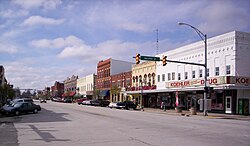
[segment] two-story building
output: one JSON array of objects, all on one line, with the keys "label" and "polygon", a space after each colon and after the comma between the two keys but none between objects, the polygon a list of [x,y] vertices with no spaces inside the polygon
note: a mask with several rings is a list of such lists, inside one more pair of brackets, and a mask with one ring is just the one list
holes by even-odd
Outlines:
[{"label": "two-story building", "polygon": [[64,92],[63,97],[73,97],[75,95],[76,91],[77,82],[78,76],[72,75],[71,77],[67,77],[67,78],[64,82]]},{"label": "two-story building", "polygon": [[81,96],[80,97],[82,96],[85,97],[89,99],[93,99],[94,91],[96,76],[95,74],[92,74],[88,75],[84,77],[77,79],[77,96]]},{"label": "two-story building", "polygon": [[125,94],[123,93],[125,92],[127,88],[131,87],[132,83],[132,71],[127,71],[129,72],[124,72],[114,75],[111,76],[111,82],[112,82],[111,86],[111,90],[110,92],[111,96],[111,100],[110,101],[112,102],[119,101],[121,102],[129,100],[131,101],[131,99]]},{"label": "two-story building", "polygon": [[110,58],[108,59],[103,61],[103,60],[98,62],[97,67],[97,75],[96,90],[99,91],[99,98],[106,99],[106,100],[110,100],[111,79],[111,76],[117,74],[128,71],[130,71],[133,63],[125,61],[117,60]]},{"label": "two-story building", "polygon": [[127,88],[127,89],[126,93],[132,97],[140,106],[147,107],[156,107],[160,106],[160,102],[162,102],[157,98],[156,85],[156,62],[152,61],[147,61],[149,62],[144,62],[140,64],[134,64],[132,67],[132,86]]},{"label": "two-story building", "polygon": [[[250,86],[250,69],[249,65],[250,59],[250,33],[234,31],[228,33],[213,37],[207,40],[207,68],[208,86],[213,88],[213,90],[209,92],[207,98],[211,100],[211,110],[223,113],[238,114],[249,114]],[[180,64],[168,62],[166,66],[162,66],[162,62],[157,62],[156,72],[157,74],[157,90],[159,98],[166,100],[170,105],[175,106],[176,100],[181,105],[187,109],[194,103],[199,109],[199,99],[204,99],[204,78],[205,70],[203,66],[197,66],[184,64]],[[165,52],[156,56],[160,57],[163,55],[167,56],[167,60],[171,60],[188,62],[204,64],[205,57],[204,50],[204,41],[200,41],[176,49]]]}]

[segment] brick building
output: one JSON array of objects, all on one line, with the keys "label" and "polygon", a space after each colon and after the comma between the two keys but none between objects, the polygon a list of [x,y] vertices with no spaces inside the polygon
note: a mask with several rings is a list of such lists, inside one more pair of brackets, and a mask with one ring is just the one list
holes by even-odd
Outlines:
[{"label": "brick building", "polygon": [[99,98],[106,99],[106,100],[110,100],[111,79],[111,76],[117,74],[118,74],[122,72],[130,71],[133,63],[124,61],[116,60],[110,58],[108,59],[103,61],[103,60],[98,62],[97,67],[97,75],[96,90],[99,91]]},{"label": "brick building", "polygon": [[118,101],[124,101],[128,100],[126,96],[124,95],[124,91],[132,85],[132,71],[127,71],[129,72],[124,72],[114,75],[111,76],[111,83],[112,81],[111,88],[111,102]]}]

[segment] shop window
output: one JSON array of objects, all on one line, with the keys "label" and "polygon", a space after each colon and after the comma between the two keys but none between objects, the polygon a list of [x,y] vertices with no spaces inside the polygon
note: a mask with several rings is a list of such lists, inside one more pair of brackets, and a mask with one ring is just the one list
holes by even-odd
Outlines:
[{"label": "shop window", "polygon": [[195,71],[192,71],[192,78],[195,78]]},{"label": "shop window", "polygon": [[215,76],[219,76],[219,67],[215,67]]},{"label": "shop window", "polygon": [[226,75],[230,75],[230,65],[226,65]]}]

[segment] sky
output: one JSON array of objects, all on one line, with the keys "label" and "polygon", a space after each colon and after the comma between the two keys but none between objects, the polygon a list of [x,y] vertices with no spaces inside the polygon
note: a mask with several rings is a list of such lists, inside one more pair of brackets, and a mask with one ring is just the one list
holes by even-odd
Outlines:
[{"label": "sky", "polygon": [[0,65],[3,65],[5,69],[5,75],[9,83],[14,85],[14,88],[29,89],[43,89],[54,85],[55,81],[63,82],[68,76],[77,75],[81,78],[91,74],[96,73],[98,62],[109,58],[131,62],[135,62],[133,56],[137,53],[144,55],[151,56],[177,48],[200,40],[199,36],[190,28],[186,26],[179,26],[177,22],[184,22],[193,25],[210,38],[214,36],[229,32],[236,30],[239,31],[250,32],[250,0],[0,0]]}]

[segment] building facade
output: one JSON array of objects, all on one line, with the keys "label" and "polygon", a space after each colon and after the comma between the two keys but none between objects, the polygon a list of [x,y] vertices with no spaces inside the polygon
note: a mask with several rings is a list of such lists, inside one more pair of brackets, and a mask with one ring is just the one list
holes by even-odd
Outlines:
[{"label": "building facade", "polygon": [[95,74],[92,74],[88,75],[84,77],[77,79],[77,88],[78,92],[81,96],[86,97],[89,99],[93,99],[94,92],[95,82],[96,75]]},{"label": "building facade", "polygon": [[[211,101],[211,111],[232,114],[249,114],[250,86],[250,69],[249,65],[250,59],[250,33],[234,31],[214,37],[207,40],[207,66],[208,86],[214,90],[209,91],[207,98]],[[189,109],[191,106],[195,106],[199,109],[199,103],[204,97],[204,78],[205,70],[203,66],[198,66],[174,63],[168,62],[166,66],[162,66],[162,62],[157,62],[157,66],[156,70],[157,76],[157,89],[158,97],[167,102],[172,107],[176,106],[176,102],[185,109]],[[171,60],[188,62],[204,64],[204,42],[201,41],[188,45],[157,55],[159,58],[163,55],[167,56],[167,60]]]},{"label": "building facade", "polygon": [[62,97],[62,96],[64,92],[64,84],[57,81],[56,80],[53,86],[51,86],[51,96],[56,97]]},{"label": "building facade", "polygon": [[72,76],[67,78],[64,82],[64,92],[63,97],[73,97],[75,95],[76,91],[77,82],[78,76],[72,75]]},{"label": "building facade", "polygon": [[132,64],[134,63],[124,61],[116,60],[109,58],[109,59],[102,61],[98,62],[97,67],[97,75],[96,90],[99,91],[99,98],[106,99],[106,100],[110,100],[111,79],[111,76],[119,73],[124,72],[131,70]]},{"label": "building facade", "polygon": [[131,100],[132,99],[128,99],[128,98],[124,92],[126,89],[131,87],[132,83],[132,71],[127,71],[129,72],[124,72],[114,75],[111,76],[111,90],[110,92],[111,96],[111,100],[109,101],[114,102],[122,102],[127,100]]},{"label": "building facade", "polygon": [[132,66],[132,86],[127,88],[127,94],[132,96],[131,97],[141,106],[146,107],[155,107],[160,106],[160,102],[158,98],[157,99],[156,86],[156,62],[152,61],[147,61],[149,62],[144,62],[140,64],[136,64]]}]

